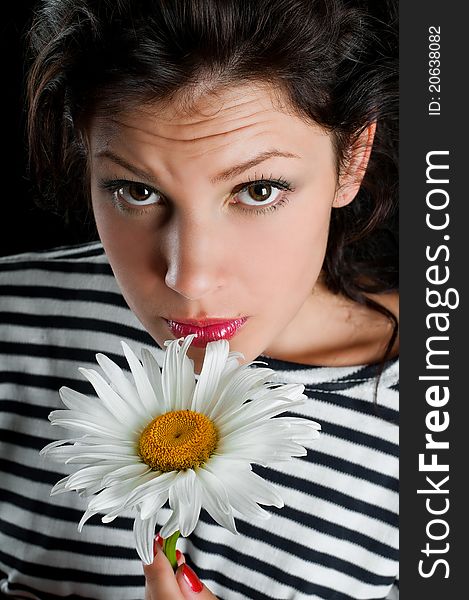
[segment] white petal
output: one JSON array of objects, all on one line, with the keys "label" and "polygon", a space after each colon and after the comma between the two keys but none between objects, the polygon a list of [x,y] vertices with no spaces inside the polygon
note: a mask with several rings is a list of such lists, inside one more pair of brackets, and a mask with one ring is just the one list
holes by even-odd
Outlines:
[{"label": "white petal", "polygon": [[246,426],[247,427],[261,420],[267,420],[290,409],[295,406],[304,404],[302,401],[292,401],[283,399],[279,399],[272,402],[267,402],[263,399],[251,401],[245,405],[234,414],[221,419],[217,419],[216,424],[222,435],[225,436],[234,431]]},{"label": "white petal", "polygon": [[259,519],[268,520],[271,516],[271,514],[260,506],[250,498],[245,496],[239,489],[234,486],[227,486],[228,492],[229,492],[230,502],[234,509],[243,516],[247,518],[255,521]]},{"label": "white petal", "polygon": [[240,460],[244,460],[250,463],[257,464],[266,467],[273,465],[278,462],[291,461],[293,456],[305,456],[308,452],[302,447],[301,447],[293,453],[290,451],[285,452],[277,450],[275,445],[262,447],[251,445],[250,446],[242,447],[237,446],[229,449],[223,449],[223,454],[227,459]]},{"label": "white petal", "polygon": [[321,430],[321,424],[318,423],[307,418],[295,417],[280,417],[276,420],[287,421],[293,425],[308,426],[317,430]]},{"label": "white petal", "polygon": [[[222,455],[244,457],[250,456],[250,462],[255,462],[262,461],[258,464],[271,464],[277,460],[289,460],[294,456],[305,456],[307,452],[303,445],[294,440],[290,440],[286,435],[281,436],[265,434],[261,435],[255,431],[250,433],[227,439],[221,439],[218,443],[216,453]],[[262,443],[258,442],[262,438]],[[261,427],[258,431],[262,431]]]},{"label": "white petal", "polygon": [[91,383],[100,399],[112,415],[121,423],[125,425],[132,431],[139,427],[141,421],[141,417],[134,407],[128,405],[127,401],[114,391],[99,373],[92,369],[79,368],[79,370]]},{"label": "white petal", "polygon": [[91,497],[95,494],[101,491],[102,491],[103,487],[100,481],[94,485],[90,485],[86,488],[81,490],[77,490],[77,492],[79,496],[87,499]]},{"label": "white petal", "polygon": [[106,420],[113,417],[110,412],[105,408],[97,398],[91,398],[83,394],[65,386],[62,386],[59,390],[59,394],[62,401],[69,409],[80,413],[92,415],[101,420]]},{"label": "white petal", "polygon": [[230,416],[246,403],[247,400],[251,398],[257,389],[261,389],[262,384],[271,376],[273,370],[267,369],[253,369],[246,365],[242,365],[232,373],[230,378],[225,384],[216,404],[208,415],[213,420],[217,422],[224,419],[229,420]]},{"label": "white petal", "polygon": [[241,361],[245,358],[243,353],[235,351],[230,351],[227,358],[225,366],[224,375],[228,375],[232,371],[240,366]]},{"label": "white petal", "polygon": [[[103,444],[112,444],[120,446],[118,447],[123,447],[135,449],[136,447],[136,442],[134,438],[130,439],[125,439],[125,435],[118,439],[104,439],[100,436],[86,434],[77,439],[77,443],[81,444],[85,446],[99,446]],[[73,441],[72,439],[67,441]]]},{"label": "white petal", "polygon": [[69,490],[78,490],[82,488],[86,488],[92,485],[100,484],[103,485],[102,481],[104,476],[114,467],[107,465],[94,465],[78,470],[75,474],[70,475],[66,487]]},{"label": "white petal", "polygon": [[112,387],[122,399],[126,402],[129,407],[132,407],[143,416],[146,414],[135,387],[131,381],[130,382],[123,370],[114,362],[105,355],[100,353],[99,352],[96,356],[98,363],[110,382]]},{"label": "white petal", "polygon": [[238,429],[232,430],[230,434],[224,435],[224,428],[220,428],[219,432],[220,436],[219,441],[225,444],[235,444],[245,445],[249,443],[259,444],[259,440],[262,440],[262,444],[269,444],[294,443],[298,443],[299,439],[303,439],[308,433],[308,440],[313,439],[318,433],[315,429],[298,425],[291,425],[287,422],[284,422],[279,418],[264,422],[256,423],[256,421],[246,424]]},{"label": "white petal", "polygon": [[97,465],[105,463],[106,464],[112,465],[117,468],[118,467],[125,465],[133,464],[135,461],[133,457],[120,456],[116,456],[112,454],[104,454],[98,455],[90,453],[69,458],[64,464],[82,464]]},{"label": "white petal", "polygon": [[272,453],[270,448],[258,448],[254,449],[250,448],[246,449],[236,447],[230,448],[220,447],[220,455],[229,460],[234,460],[236,461],[243,460],[247,462],[257,464],[266,467],[273,463]]},{"label": "white petal", "polygon": [[321,429],[321,425],[314,421],[305,418],[285,417],[279,417],[271,422],[277,421],[288,426],[290,432],[295,436],[304,436],[309,439],[314,439],[319,436],[319,432]]},{"label": "white petal", "polygon": [[51,496],[69,491],[66,487],[66,485],[68,481],[70,476],[66,476],[58,481],[53,487],[50,492]]},{"label": "white petal", "polygon": [[137,552],[141,560],[146,564],[151,564],[154,558],[153,551],[153,546],[155,534],[156,520],[156,515],[144,520],[143,521],[138,514],[135,519],[133,528]]},{"label": "white petal", "polygon": [[207,469],[219,478],[223,483],[227,482],[239,491],[245,496],[265,505],[273,505],[279,507],[283,506],[283,499],[276,487],[271,482],[267,481],[252,471],[252,467],[248,463],[241,461],[226,461],[224,457],[218,457],[211,460],[209,465],[207,465]]},{"label": "white petal", "polygon": [[86,436],[82,436],[75,438],[71,438],[64,440],[59,440],[51,442],[42,448],[39,453],[40,455],[44,455],[49,454],[52,449],[57,448],[63,445],[64,444],[72,443],[86,438]]},{"label": "white petal", "polygon": [[158,494],[153,494],[146,497],[144,501],[141,502],[140,507],[140,514],[142,519],[146,519],[156,514],[164,505],[168,499],[168,491]]},{"label": "white petal", "polygon": [[96,445],[93,444],[89,445],[85,443],[76,443],[73,445],[64,446],[50,449],[49,453],[61,452],[64,456],[77,455],[83,453],[95,453],[97,456],[108,453],[125,456],[131,456],[135,458],[135,460],[139,460],[133,447],[124,444],[114,443],[106,443],[114,440],[102,440],[103,443]]},{"label": "white petal", "polygon": [[215,476],[204,468],[198,468],[196,474],[199,479],[202,500],[202,505],[217,523],[226,528],[233,533],[237,533],[233,515],[227,493],[221,481]]},{"label": "white petal", "polygon": [[99,512],[98,510],[91,510],[87,509],[83,515],[78,525],[78,531],[81,532],[83,527],[87,520],[88,520],[93,516]]},{"label": "white petal", "polygon": [[184,338],[181,348],[178,340],[171,341],[168,345],[165,356],[162,373],[162,384],[165,400],[166,411],[181,410],[190,408],[193,393],[195,385],[195,378],[193,365],[186,355],[189,346],[195,336],[192,334]]},{"label": "white petal", "polygon": [[191,410],[209,415],[212,407],[216,402],[218,398],[217,390],[223,370],[225,366],[229,351],[229,345],[227,340],[220,340],[216,342],[211,342],[206,345],[205,355],[201,372],[195,388]]},{"label": "white petal", "polygon": [[252,471],[248,475],[245,485],[249,489],[251,494],[255,497],[257,502],[266,505],[272,505],[281,508],[284,506],[284,501],[281,495],[273,485]]},{"label": "white petal", "polygon": [[178,476],[174,484],[169,491],[169,502],[178,520],[178,529],[183,537],[189,536],[195,528],[199,518],[201,507],[201,498],[197,478],[192,468],[185,471],[181,471]]},{"label": "white petal", "polygon": [[308,444],[319,437],[321,427],[316,423],[307,419],[283,417],[279,417],[271,420],[264,424],[263,428],[268,436],[277,436],[281,439],[287,439],[302,444]]},{"label": "white petal", "polygon": [[224,463],[224,468],[219,469],[215,472],[219,478],[223,483],[227,491],[231,506],[242,515],[254,520],[261,519],[266,519],[270,518],[270,514],[258,505],[255,497],[252,492],[246,484],[245,473],[244,469],[240,474],[232,469],[227,469],[226,463]]},{"label": "white petal", "polygon": [[162,385],[161,372],[158,362],[152,353],[144,347],[141,352],[143,364],[144,367],[158,403],[159,411],[164,413],[165,409],[164,397]]},{"label": "white petal", "polygon": [[304,388],[304,384],[284,384],[280,385],[275,382],[259,390],[258,390],[253,399],[267,398],[271,401],[281,398],[295,401],[300,400],[307,401],[307,397],[303,395]]},{"label": "white petal", "polygon": [[124,501],[130,489],[126,481],[125,483],[116,485],[110,488],[106,488],[101,491],[91,499],[88,505],[88,509],[94,512],[100,512],[104,513],[110,510],[123,509]]},{"label": "white petal", "polygon": [[127,506],[137,505],[153,495],[158,495],[168,491],[172,485],[177,475],[176,471],[164,473],[152,471],[149,481],[135,489],[128,497],[126,503]]},{"label": "white petal", "polygon": [[244,359],[244,355],[239,352],[230,351],[226,360],[220,380],[219,385],[219,392],[221,393],[224,389],[232,377],[235,371],[240,368],[241,364]]},{"label": "white petal", "polygon": [[122,510],[120,506],[119,508],[112,511],[107,512],[101,519],[101,522],[104,524],[110,523],[116,519],[118,517],[119,517],[122,511]]},{"label": "white petal", "polygon": [[149,380],[146,372],[142,365],[134,353],[126,343],[122,340],[121,344],[132,373],[139,397],[149,419],[153,419],[156,414],[160,414],[164,408],[164,399],[162,393],[159,399],[156,396],[154,390]]},{"label": "white petal", "polygon": [[161,537],[168,538],[172,535],[179,530],[179,515],[177,511],[173,510],[161,529],[160,532]]},{"label": "white petal", "polygon": [[104,486],[108,487],[116,484],[126,480],[130,480],[150,472],[151,469],[144,463],[139,463],[135,464],[131,464],[123,466],[108,472],[103,478],[102,482]]},{"label": "white petal", "polygon": [[126,432],[121,424],[117,424],[118,428],[113,425],[116,423],[111,416],[107,422],[100,424],[96,422],[96,417],[69,410],[55,410],[50,413],[49,418],[53,426],[57,425],[72,430],[83,431],[100,436],[117,438],[121,438]]},{"label": "white petal", "polygon": [[95,461],[108,461],[112,464],[122,463],[129,464],[140,462],[133,449],[128,447],[113,445],[91,446],[89,447],[75,444],[74,446],[65,446],[61,448],[54,449],[49,452],[53,453],[57,453],[60,458],[67,464],[72,462],[76,464],[84,464],[89,461],[91,465]]},{"label": "white petal", "polygon": [[106,488],[90,500],[88,507],[91,510],[101,512],[105,512],[118,509],[119,507],[123,509],[126,504],[126,501],[129,494],[131,492],[139,486],[147,482],[152,475],[152,473],[142,475],[139,477],[117,483],[111,487]]}]

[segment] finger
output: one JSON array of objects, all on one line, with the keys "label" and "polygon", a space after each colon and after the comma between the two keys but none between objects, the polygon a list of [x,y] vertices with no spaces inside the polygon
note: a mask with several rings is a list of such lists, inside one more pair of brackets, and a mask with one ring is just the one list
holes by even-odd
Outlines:
[{"label": "finger", "polygon": [[[185,557],[183,553],[178,549],[176,549],[175,552],[176,561],[178,566],[179,566],[185,562]],[[159,533],[155,538],[155,543],[159,544],[161,548],[164,548],[164,537],[163,539]]]},{"label": "finger", "polygon": [[197,598],[199,600],[203,600],[216,599],[216,597],[201,581],[193,570],[186,564],[181,565],[176,572],[176,580],[179,586],[180,592],[185,600],[189,600]]},{"label": "finger", "polygon": [[185,563],[185,557],[183,553],[181,553],[177,548],[176,551],[176,558],[178,566],[180,566]]},{"label": "finger", "polygon": [[143,565],[143,568],[146,580],[145,595],[146,600],[181,600],[183,599],[171,565],[164,553],[160,545],[155,541],[154,546],[154,550],[155,556],[152,564],[148,565]]}]

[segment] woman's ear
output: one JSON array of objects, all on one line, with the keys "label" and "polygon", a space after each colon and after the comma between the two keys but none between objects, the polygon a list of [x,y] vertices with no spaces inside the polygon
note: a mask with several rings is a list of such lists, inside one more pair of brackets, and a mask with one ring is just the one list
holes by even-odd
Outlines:
[{"label": "woman's ear", "polygon": [[355,198],[364,177],[370,156],[376,129],[376,122],[373,122],[361,133],[351,148],[350,155],[343,166],[340,174],[337,188],[333,203],[333,207],[339,208],[348,204]]}]

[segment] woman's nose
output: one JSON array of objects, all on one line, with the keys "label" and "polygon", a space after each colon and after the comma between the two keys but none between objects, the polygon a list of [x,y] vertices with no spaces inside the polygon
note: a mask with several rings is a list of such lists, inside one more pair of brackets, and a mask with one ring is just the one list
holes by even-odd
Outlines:
[{"label": "woman's nose", "polygon": [[187,299],[192,300],[198,300],[208,296],[223,286],[223,273],[226,267],[224,263],[223,240],[223,234],[219,221],[215,218],[196,219],[190,216],[184,217],[178,215],[169,226],[167,233],[166,245],[166,254],[167,270],[165,278],[165,282],[168,287]]}]

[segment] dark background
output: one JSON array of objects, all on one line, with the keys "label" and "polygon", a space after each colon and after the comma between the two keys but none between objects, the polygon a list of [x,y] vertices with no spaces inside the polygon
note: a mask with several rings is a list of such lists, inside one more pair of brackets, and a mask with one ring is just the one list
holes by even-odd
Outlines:
[{"label": "dark background", "polygon": [[20,0],[13,3],[8,3],[8,12],[2,12],[0,43],[2,83],[1,97],[2,117],[1,143],[2,153],[2,174],[0,178],[1,191],[0,230],[0,256],[70,244],[85,242],[95,238],[86,226],[78,221],[67,225],[62,217],[38,208],[35,204],[37,195],[32,184],[27,178],[26,166],[27,160],[25,137],[24,76],[24,35],[27,30],[35,2],[31,0]]}]

